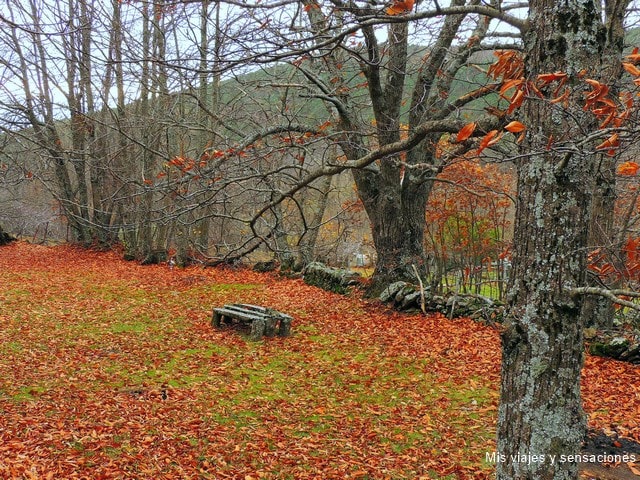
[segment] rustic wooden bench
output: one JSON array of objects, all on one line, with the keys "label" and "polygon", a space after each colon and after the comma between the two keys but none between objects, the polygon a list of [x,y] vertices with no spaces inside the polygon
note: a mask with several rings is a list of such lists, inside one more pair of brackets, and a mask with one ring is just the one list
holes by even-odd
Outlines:
[{"label": "rustic wooden bench", "polygon": [[290,332],[292,317],[288,315],[275,310],[260,306],[245,304],[230,304],[223,307],[214,308],[212,315],[212,326],[219,329],[226,325],[231,324],[233,320],[244,323],[250,323],[251,327],[249,338],[255,341],[259,340],[264,336],[273,336],[276,332],[277,327],[277,336],[288,336]]}]

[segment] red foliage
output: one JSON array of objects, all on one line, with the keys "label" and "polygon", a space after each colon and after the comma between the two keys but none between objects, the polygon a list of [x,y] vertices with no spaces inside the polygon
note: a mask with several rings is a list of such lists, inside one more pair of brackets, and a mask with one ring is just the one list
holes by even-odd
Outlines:
[{"label": "red foliage", "polygon": [[467,279],[469,273],[498,260],[506,247],[504,235],[510,223],[509,214],[512,204],[510,197],[513,187],[513,179],[511,173],[501,172],[495,164],[485,164],[472,160],[461,160],[446,167],[439,177],[444,182],[437,182],[431,195],[426,214],[427,226],[427,249],[441,262],[447,266],[442,269],[460,270]]},{"label": "red foliage", "polygon": [[633,161],[627,161],[619,165],[618,170],[618,175],[631,176],[635,176],[640,168],[639,164]]},{"label": "red foliage", "polygon": [[[565,72],[541,73],[534,82],[523,77],[524,71],[524,57],[518,52],[504,50],[493,53],[498,58],[487,70],[488,76],[495,80],[502,80],[500,95],[510,103],[505,112],[508,116],[519,108],[528,97],[537,97],[548,101],[552,104],[568,108],[571,91],[566,85],[569,75]],[[598,129],[619,128],[628,120],[635,105],[633,92],[627,91],[623,92],[616,98],[611,98],[609,86],[597,80],[585,77],[588,72],[582,71],[574,76],[591,89],[584,93],[583,110],[591,112],[600,122]],[[626,57],[630,62],[623,62],[622,66],[633,78],[634,86],[640,86],[640,69],[633,64],[640,58],[635,48],[633,53]],[[597,146],[595,150],[606,150],[607,155],[614,156],[620,146],[619,135],[615,132]],[[488,146],[499,141],[499,136],[486,145],[489,141],[485,136],[485,141],[480,146],[478,153]],[[549,137],[548,147],[554,142]],[[526,125],[516,127],[525,130]],[[522,134],[518,141],[525,139]],[[513,132],[513,128],[507,130]]]}]

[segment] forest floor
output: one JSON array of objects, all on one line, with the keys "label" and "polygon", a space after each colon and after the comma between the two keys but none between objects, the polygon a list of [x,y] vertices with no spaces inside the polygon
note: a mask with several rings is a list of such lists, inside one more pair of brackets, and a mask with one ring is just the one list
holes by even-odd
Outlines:
[{"label": "forest floor", "polygon": [[[500,367],[499,333],[494,329],[469,320],[394,313],[376,302],[324,292],[295,279],[232,269],[169,269],[166,265],[142,266],[121,260],[117,254],[87,251],[69,246],[48,247],[16,242],[0,248],[0,478],[7,479],[306,479],[491,479],[493,466],[487,459],[494,450]],[[587,355],[582,390],[591,429],[640,442],[640,367]],[[215,330],[209,325],[212,307],[234,302],[265,305],[293,315],[293,336],[249,343],[236,329]]]}]

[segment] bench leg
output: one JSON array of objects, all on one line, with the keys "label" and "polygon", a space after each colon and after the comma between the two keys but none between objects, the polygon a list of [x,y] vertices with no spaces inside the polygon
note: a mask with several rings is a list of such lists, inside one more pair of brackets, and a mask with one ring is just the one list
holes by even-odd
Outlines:
[{"label": "bench leg", "polygon": [[282,337],[289,336],[290,334],[291,319],[287,318],[281,318],[279,324],[279,326],[278,335]]},{"label": "bench leg", "polygon": [[275,329],[277,321],[277,319],[273,317],[266,317],[265,320],[265,336],[271,337],[275,335]]},{"label": "bench leg", "polygon": [[221,328],[221,319],[222,321],[221,315],[217,312],[214,311],[212,316],[212,320],[211,324],[213,327],[218,329]]},{"label": "bench leg", "polygon": [[250,340],[254,341],[258,341],[264,336],[266,327],[266,323],[264,319],[257,319],[252,321],[251,326],[251,331],[249,337]]}]

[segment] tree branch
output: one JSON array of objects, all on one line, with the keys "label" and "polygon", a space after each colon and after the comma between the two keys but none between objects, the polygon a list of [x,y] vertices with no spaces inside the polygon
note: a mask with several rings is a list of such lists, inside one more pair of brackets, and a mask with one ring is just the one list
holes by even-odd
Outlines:
[{"label": "tree branch", "polygon": [[627,307],[640,312],[640,305],[624,299],[620,298],[620,296],[625,296],[635,298],[640,298],[640,292],[619,289],[615,290],[609,290],[597,287],[577,287],[567,290],[573,296],[583,295],[600,296],[608,299],[613,303]]}]

